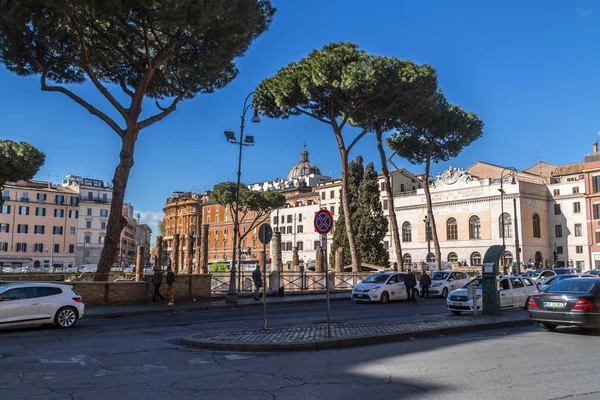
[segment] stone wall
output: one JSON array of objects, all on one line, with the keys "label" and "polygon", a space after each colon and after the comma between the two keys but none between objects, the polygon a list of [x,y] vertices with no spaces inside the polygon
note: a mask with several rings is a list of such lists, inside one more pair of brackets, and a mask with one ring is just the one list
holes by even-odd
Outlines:
[{"label": "stone wall", "polygon": [[[143,303],[151,301],[152,287],[151,282],[151,277],[147,276],[144,281],[90,282],[64,282],[72,285],[76,292],[83,298],[83,302],[88,305],[101,304],[124,304]],[[175,302],[199,300],[208,300],[211,296],[211,275],[183,274],[176,274],[175,287]],[[161,293],[165,297],[166,289],[166,285],[164,277],[161,287]]]}]

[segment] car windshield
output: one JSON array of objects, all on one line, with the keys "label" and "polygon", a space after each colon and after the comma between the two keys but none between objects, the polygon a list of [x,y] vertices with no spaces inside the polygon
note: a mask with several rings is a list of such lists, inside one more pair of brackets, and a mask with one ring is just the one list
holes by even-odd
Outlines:
[{"label": "car windshield", "polygon": [[540,275],[542,271],[529,271],[523,274],[522,275],[522,276],[532,278],[534,278]]},{"label": "car windshield", "polygon": [[435,271],[430,274],[431,280],[445,280],[449,276],[449,272],[448,272]]},{"label": "car windshield", "polygon": [[369,276],[362,282],[365,283],[385,283],[389,277],[389,275],[381,274],[374,274]]},{"label": "car windshield", "polygon": [[596,280],[588,279],[564,279],[551,286],[543,292],[550,293],[591,293],[593,289],[596,284]]},{"label": "car windshield", "polygon": [[465,285],[464,284],[463,288],[467,288],[470,286],[477,286],[477,288],[481,289],[482,287],[482,280],[481,278],[477,278],[475,279],[474,279]]}]

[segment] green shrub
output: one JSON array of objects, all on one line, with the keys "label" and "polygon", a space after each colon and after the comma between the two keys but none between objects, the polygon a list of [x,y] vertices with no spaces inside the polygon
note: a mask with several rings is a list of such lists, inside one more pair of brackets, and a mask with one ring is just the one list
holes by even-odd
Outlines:
[{"label": "green shrub", "polygon": [[225,272],[229,270],[229,264],[227,263],[213,263],[209,268],[209,273],[220,272]]}]

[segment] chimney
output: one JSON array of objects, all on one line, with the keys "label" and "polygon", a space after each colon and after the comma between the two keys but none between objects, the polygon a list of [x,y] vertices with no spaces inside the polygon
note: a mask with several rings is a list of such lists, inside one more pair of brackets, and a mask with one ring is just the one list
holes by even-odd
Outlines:
[{"label": "chimney", "polygon": [[598,142],[594,142],[593,145],[593,152],[596,153],[598,152]]},{"label": "chimney", "polygon": [[47,187],[48,189],[52,189],[52,183],[51,182],[47,182]]}]

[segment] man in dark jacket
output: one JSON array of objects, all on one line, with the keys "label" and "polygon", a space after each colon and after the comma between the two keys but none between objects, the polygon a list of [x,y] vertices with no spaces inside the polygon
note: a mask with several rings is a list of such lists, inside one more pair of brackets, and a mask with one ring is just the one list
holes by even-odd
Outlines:
[{"label": "man in dark jacket", "polygon": [[167,294],[169,297],[169,301],[168,305],[174,305],[174,297],[175,293],[174,288],[175,276],[171,268],[171,266],[168,266],[166,277],[167,290]]},{"label": "man in dark jacket", "polygon": [[407,301],[410,302],[416,302],[415,293],[415,289],[417,282],[416,278],[411,269],[409,269],[407,275],[405,279],[405,285],[407,293]]},{"label": "man in dark jacket", "polygon": [[153,289],[152,298],[152,303],[155,303],[156,296],[160,297],[163,302],[166,298],[160,294],[159,290],[162,283],[163,275],[160,269],[156,268],[154,274],[152,278]]},{"label": "man in dark jacket", "polygon": [[429,288],[431,284],[431,279],[429,275],[428,275],[426,271],[423,271],[423,273],[420,279],[421,293],[421,297],[424,298],[429,298]]},{"label": "man in dark jacket", "polygon": [[255,288],[254,295],[254,299],[256,300],[260,300],[259,296],[260,290],[262,286],[262,274],[260,270],[260,265],[257,265],[255,270],[253,271],[252,276]]}]

